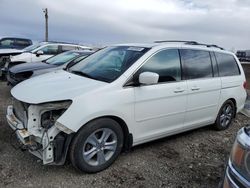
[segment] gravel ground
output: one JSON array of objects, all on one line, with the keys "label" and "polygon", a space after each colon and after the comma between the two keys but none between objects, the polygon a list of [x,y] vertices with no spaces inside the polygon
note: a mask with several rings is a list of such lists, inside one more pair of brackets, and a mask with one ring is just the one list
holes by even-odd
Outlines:
[{"label": "gravel ground", "polygon": [[9,90],[5,83],[0,83],[0,155],[0,187],[73,187],[179,187],[200,187],[217,187],[224,169],[224,166],[228,159],[229,154],[237,132],[243,125],[250,121],[249,119],[242,115],[238,114],[233,124],[228,130],[219,132],[214,130],[210,127],[206,127],[163,139],[135,147],[129,153],[122,153],[118,159],[111,167],[104,171],[96,174],[82,174],[75,170],[69,162],[63,166],[43,166],[39,160],[27,152],[17,150],[11,146],[10,141],[11,130],[7,125],[5,118],[5,110],[7,105],[11,102]]}]

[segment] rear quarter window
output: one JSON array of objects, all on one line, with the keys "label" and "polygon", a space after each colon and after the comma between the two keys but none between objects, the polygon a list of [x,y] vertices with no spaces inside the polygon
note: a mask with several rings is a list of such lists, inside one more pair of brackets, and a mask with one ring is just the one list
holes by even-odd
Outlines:
[{"label": "rear quarter window", "polygon": [[219,75],[222,76],[231,76],[240,75],[240,71],[237,63],[233,55],[229,54],[215,52],[215,55],[217,60],[219,71]]}]

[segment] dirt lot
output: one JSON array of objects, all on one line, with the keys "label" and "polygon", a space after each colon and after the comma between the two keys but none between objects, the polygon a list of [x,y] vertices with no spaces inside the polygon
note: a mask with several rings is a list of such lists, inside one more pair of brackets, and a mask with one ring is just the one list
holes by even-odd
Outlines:
[{"label": "dirt lot", "polygon": [[122,154],[112,166],[106,170],[97,174],[82,174],[75,170],[69,163],[63,166],[43,166],[40,161],[27,152],[20,151],[13,148],[10,143],[10,136],[12,132],[8,127],[5,118],[5,110],[7,105],[11,102],[9,90],[5,83],[0,83],[0,179],[0,187],[90,187],[189,187],[217,187],[218,184],[233,143],[236,134],[239,129],[250,120],[244,116],[239,114],[233,124],[228,130],[220,132],[214,131],[211,127],[207,127],[163,139],[133,148],[131,152]]}]

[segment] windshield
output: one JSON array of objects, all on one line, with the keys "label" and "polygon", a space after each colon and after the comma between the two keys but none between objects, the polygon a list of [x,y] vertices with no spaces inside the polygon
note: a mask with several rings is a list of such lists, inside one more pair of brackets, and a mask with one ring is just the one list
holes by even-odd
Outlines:
[{"label": "windshield", "polygon": [[108,47],[101,50],[89,56],[70,68],[69,71],[73,73],[94,79],[106,82],[111,82],[115,80],[121,75],[136,61],[144,54],[149,50],[149,48],[139,47],[121,46],[118,46],[114,47]]},{"label": "windshield", "polygon": [[38,44],[34,44],[27,47],[23,49],[24,51],[29,52],[41,46],[41,45],[39,42]]},{"label": "windshield", "polygon": [[76,57],[80,55],[80,53],[76,52],[66,52],[59,54],[50,58],[46,60],[46,63],[54,65],[61,65],[68,62],[68,61],[72,60]]}]

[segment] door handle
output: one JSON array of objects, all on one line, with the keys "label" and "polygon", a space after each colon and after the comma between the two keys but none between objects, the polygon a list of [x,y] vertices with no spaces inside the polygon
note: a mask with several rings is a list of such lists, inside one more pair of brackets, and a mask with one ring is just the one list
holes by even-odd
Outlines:
[{"label": "door handle", "polygon": [[196,91],[200,90],[200,88],[195,86],[196,87],[192,87],[191,89],[192,91]]},{"label": "door handle", "polygon": [[178,89],[174,90],[174,93],[181,93],[185,91],[184,89]]}]

